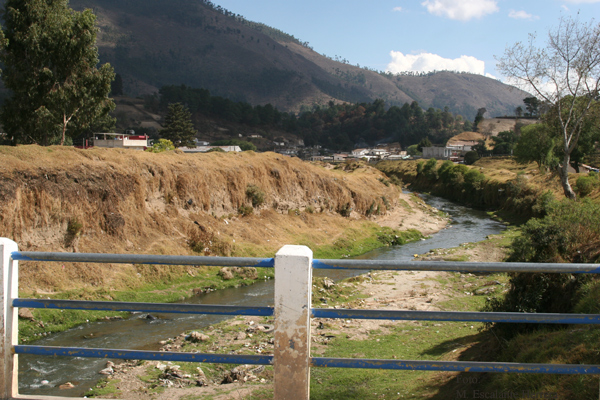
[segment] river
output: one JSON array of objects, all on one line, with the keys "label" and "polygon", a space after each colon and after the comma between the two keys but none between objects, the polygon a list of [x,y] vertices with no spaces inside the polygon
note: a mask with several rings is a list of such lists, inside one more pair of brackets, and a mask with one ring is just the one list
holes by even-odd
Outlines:
[{"label": "river", "polygon": [[[228,318],[227,316],[220,316],[173,314],[157,315],[158,319],[148,320],[145,314],[133,314],[130,318],[123,320],[90,323],[82,325],[64,332],[50,335],[35,342],[36,345],[146,350],[158,350],[160,346],[158,342],[177,335],[188,330],[200,329]],[[98,359],[62,357],[43,357],[27,355],[19,355],[19,394],[54,395],[80,397],[103,377],[97,373],[106,366],[106,359]],[[468,208],[434,196],[423,195],[424,200],[430,205],[447,213],[452,218],[448,227],[426,239],[404,245],[381,248],[358,257],[362,259],[399,260],[411,260],[414,254],[423,254],[433,249],[456,247],[463,243],[484,240],[488,235],[500,233],[505,227],[502,223],[492,220],[485,212]],[[186,303],[267,306],[273,304],[273,281],[264,281],[245,287],[220,290],[186,299]],[[335,279],[343,278],[342,275],[331,276],[337,271],[315,270],[315,274],[330,276]],[[61,390],[57,387],[67,381],[72,383],[75,387],[71,389]]]}]

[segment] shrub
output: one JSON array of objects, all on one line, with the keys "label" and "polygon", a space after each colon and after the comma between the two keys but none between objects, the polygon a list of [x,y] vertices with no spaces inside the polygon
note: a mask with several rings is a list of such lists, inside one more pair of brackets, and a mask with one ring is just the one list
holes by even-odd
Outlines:
[{"label": "shrub", "polygon": [[[543,218],[533,218],[522,227],[522,235],[513,241],[511,254],[508,261],[539,262],[591,263],[600,261],[600,205],[585,199],[579,203],[566,199],[560,202],[549,202],[546,208],[547,215]],[[580,288],[592,279],[588,274],[511,273],[509,290],[503,300],[494,299],[488,302],[486,309],[492,311],[525,312],[572,312],[580,297]],[[534,325],[514,326],[507,324],[501,328],[511,334],[525,329],[535,329]]]},{"label": "shrub", "polygon": [[170,150],[174,150],[176,148],[175,147],[171,141],[167,139],[159,139],[158,141],[154,142],[154,144],[150,147],[146,149],[146,151],[154,153],[158,153]]},{"label": "shrub", "polygon": [[242,215],[243,216],[247,216],[252,214],[254,210],[252,206],[249,206],[243,205],[238,208],[238,214]]},{"label": "shrub", "polygon": [[470,151],[466,153],[464,157],[464,163],[467,165],[471,165],[476,162],[480,158],[478,153],[475,151]]},{"label": "shrub", "polygon": [[593,175],[591,176],[582,176],[577,179],[576,184],[576,189],[578,193],[581,197],[585,197],[595,190],[600,184],[600,182],[597,177]]},{"label": "shrub", "polygon": [[350,203],[347,203],[343,205],[338,209],[338,213],[344,217],[349,217],[351,214],[352,209]]},{"label": "shrub", "polygon": [[416,170],[417,170],[417,175],[420,175],[423,171],[424,167],[424,163],[425,162],[422,161],[418,162]]},{"label": "shrub", "polygon": [[75,218],[73,218],[68,221],[67,228],[67,233],[73,237],[77,236],[81,231],[83,226],[81,222],[80,222]]},{"label": "shrub", "polygon": [[436,181],[438,179],[437,168],[437,160],[433,158],[432,158],[427,161],[423,168],[423,172],[428,179],[432,181]]},{"label": "shrub", "polygon": [[448,182],[450,179],[450,173],[455,164],[451,161],[449,160],[445,160],[438,169],[438,174],[440,178],[443,182]]},{"label": "shrub", "polygon": [[251,184],[247,186],[246,192],[246,196],[251,200],[253,208],[254,207],[259,207],[264,203],[266,195],[265,194],[258,186]]}]

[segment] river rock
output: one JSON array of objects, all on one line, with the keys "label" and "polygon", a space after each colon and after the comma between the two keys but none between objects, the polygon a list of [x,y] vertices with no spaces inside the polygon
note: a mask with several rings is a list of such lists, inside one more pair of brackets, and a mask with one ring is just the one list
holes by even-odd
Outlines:
[{"label": "river rock", "polygon": [[477,289],[474,293],[477,295],[487,295],[495,292],[495,287],[491,286],[487,286],[489,287],[485,287]]},{"label": "river rock", "polygon": [[204,342],[209,340],[211,338],[210,337],[206,335],[196,331],[192,332],[191,332],[187,339],[192,342]]},{"label": "river rock", "polygon": [[99,370],[99,374],[106,375],[110,375],[114,374],[114,371],[112,367],[108,367],[104,369],[100,371]]},{"label": "river rock", "polygon": [[59,386],[59,389],[63,390],[68,389],[74,388],[75,387],[71,382],[67,382]]},{"label": "river rock", "polygon": [[328,278],[324,278],[323,283],[323,284],[326,289],[330,289],[331,287],[335,286],[335,284],[332,280]]},{"label": "river rock", "polygon": [[234,277],[233,273],[229,267],[224,267],[220,269],[219,274],[223,280],[230,280],[234,278]]},{"label": "river rock", "polygon": [[242,332],[238,332],[236,335],[235,340],[242,340],[246,339],[247,336],[246,333]]},{"label": "river rock", "polygon": [[21,318],[33,321],[34,320],[35,320],[33,315],[30,309],[28,308],[19,308],[18,312],[18,316]]},{"label": "river rock", "polygon": [[246,374],[246,372],[244,366],[239,366],[234,368],[230,371],[226,373],[222,381],[222,384],[234,383],[234,382],[243,380]]}]

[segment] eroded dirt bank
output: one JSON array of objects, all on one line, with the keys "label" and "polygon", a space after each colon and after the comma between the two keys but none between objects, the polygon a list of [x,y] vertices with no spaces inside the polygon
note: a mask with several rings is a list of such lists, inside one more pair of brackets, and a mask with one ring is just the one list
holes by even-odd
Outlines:
[{"label": "eroded dirt bank", "polygon": [[[283,244],[305,244],[311,246],[342,246],[356,239],[347,233],[364,234],[374,222],[400,230],[414,228],[426,234],[442,229],[445,220],[412,196],[404,194],[379,171],[360,164],[343,165],[333,170],[273,153],[185,154],[177,151],[158,154],[112,149],[81,150],[61,147],[20,146],[16,147],[0,147],[0,236],[15,240],[23,251],[46,251],[259,256],[272,256]],[[140,271],[128,265],[70,265],[27,263],[20,276],[20,290],[47,293],[81,287],[116,289],[135,288]]]}]

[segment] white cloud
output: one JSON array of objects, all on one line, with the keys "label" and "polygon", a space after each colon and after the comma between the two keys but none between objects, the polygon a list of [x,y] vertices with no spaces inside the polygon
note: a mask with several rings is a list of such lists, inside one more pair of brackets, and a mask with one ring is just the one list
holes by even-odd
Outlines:
[{"label": "white cloud", "polygon": [[531,20],[531,21],[539,19],[539,16],[535,16],[524,11],[523,10],[519,11],[511,10],[509,13],[509,17],[515,19],[520,19]]},{"label": "white cloud", "polygon": [[479,18],[492,13],[499,11],[496,0],[427,0],[420,4],[425,7],[426,7],[429,13],[439,16],[443,16],[452,19],[466,21],[475,18]]},{"label": "white cloud", "polygon": [[564,0],[570,3],[580,4],[585,3],[596,3],[600,2],[600,0]]},{"label": "white cloud", "polygon": [[395,7],[394,6],[393,11],[397,12],[401,12],[403,10],[402,7]]},{"label": "white cloud", "polygon": [[417,55],[406,55],[400,52],[394,51],[389,52],[393,60],[387,65],[387,71],[394,73],[398,73],[407,71],[420,72],[426,72],[446,70],[453,71],[467,72],[484,75],[485,71],[485,62],[477,59],[475,57],[462,55],[460,58],[452,59],[447,59],[435,54],[427,53],[421,53]]}]

